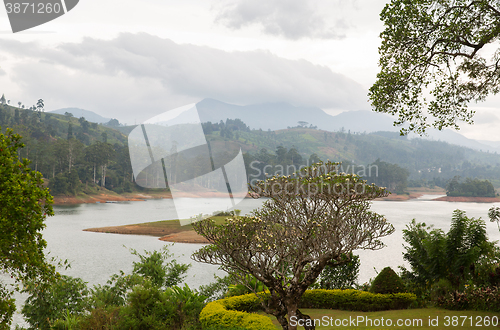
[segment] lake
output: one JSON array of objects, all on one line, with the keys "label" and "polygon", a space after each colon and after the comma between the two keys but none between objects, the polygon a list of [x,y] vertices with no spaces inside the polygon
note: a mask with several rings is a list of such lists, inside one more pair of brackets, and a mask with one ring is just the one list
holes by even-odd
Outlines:
[{"label": "lake", "polygon": [[[160,199],[135,202],[84,204],[69,206],[54,206],[55,216],[48,218],[46,222],[47,226],[43,233],[50,255],[69,260],[73,267],[61,273],[81,278],[91,285],[106,282],[110,276],[120,271],[131,272],[132,262],[139,259],[129,253],[129,249],[135,249],[139,252],[155,250],[169,244],[169,249],[180,263],[192,263],[185,282],[191,287],[195,288],[213,281],[214,274],[224,275],[216,266],[198,263],[191,260],[189,256],[203,245],[198,244],[172,243],[161,242],[157,237],[84,232],[84,228],[121,225],[172,219],[177,218],[172,199]],[[427,195],[417,199],[402,202],[386,201],[374,201],[371,209],[385,216],[394,225],[396,232],[382,240],[388,246],[379,251],[355,251],[361,259],[359,283],[364,283],[385,267],[389,266],[396,270],[399,265],[405,265],[402,255],[403,249],[402,229],[414,218],[419,222],[424,222],[447,231],[450,224],[453,210],[458,209],[466,211],[468,217],[481,217],[486,220],[487,229],[490,240],[500,240],[500,233],[496,224],[489,221],[487,214],[489,208],[500,203],[459,203],[430,201],[436,195]],[[262,200],[247,199],[237,206],[245,214],[261,205]],[[202,199],[192,199],[191,209],[195,215],[210,200]],[[15,321],[19,321],[18,314]]]}]

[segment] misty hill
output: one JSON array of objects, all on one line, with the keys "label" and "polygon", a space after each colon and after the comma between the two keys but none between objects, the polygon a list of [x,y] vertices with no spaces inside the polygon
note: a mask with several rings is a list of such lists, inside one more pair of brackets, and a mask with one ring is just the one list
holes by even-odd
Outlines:
[{"label": "misty hill", "polygon": [[[447,181],[457,176],[491,180],[496,187],[500,187],[500,155],[495,153],[487,153],[456,145],[452,145],[442,141],[434,141],[418,138],[410,139],[395,132],[354,133],[345,132],[330,132],[309,128],[294,128],[274,131],[252,130],[228,130],[229,124],[219,125],[212,125],[212,129],[206,136],[210,143],[213,153],[214,149],[222,155],[228,152],[242,150],[244,154],[248,174],[252,169],[252,162],[260,168],[267,164],[275,165],[280,164],[293,165],[306,163],[313,159],[329,160],[361,165],[366,165],[381,161],[397,165],[408,170],[410,177],[416,184],[445,186]],[[283,163],[283,156],[286,152],[294,154],[293,159],[288,163]]]},{"label": "misty hill", "polygon": [[87,121],[97,123],[101,123],[103,124],[108,122],[112,119],[110,118],[106,118],[92,111],[82,109],[78,108],[63,108],[61,109],[54,110],[49,112],[52,113],[64,115],[67,112],[73,114],[74,117],[79,118],[84,117]]},{"label": "misty hill", "polygon": [[216,123],[221,120],[232,119],[240,119],[253,129],[272,130],[284,129],[297,126],[299,121],[303,121],[322,130],[331,131],[338,131],[342,129],[349,130],[353,132],[394,131],[399,130],[392,125],[393,120],[390,116],[369,111],[354,111],[342,113],[336,116],[332,116],[326,113],[322,109],[315,107],[296,107],[286,103],[267,103],[242,106],[234,105],[211,99],[205,99],[196,104],[199,111],[201,122],[208,122]]},{"label": "misty hill", "polygon": [[[234,105],[211,99],[205,99],[197,104],[201,122],[208,122],[217,123],[221,120],[232,119],[240,119],[252,129],[261,129],[265,131],[269,130],[273,131],[297,126],[299,121],[303,121],[322,130],[333,132],[338,131],[368,133],[383,131],[394,132],[399,132],[399,127],[393,126],[394,117],[384,114],[366,110],[344,112],[335,116],[329,115],[319,108],[313,107],[296,107],[286,103],[268,103],[242,106]],[[428,136],[420,136],[412,134],[408,137],[441,141],[478,150],[500,153],[500,142],[496,144],[491,141],[478,141],[470,139],[451,129],[439,130],[429,130]]]}]

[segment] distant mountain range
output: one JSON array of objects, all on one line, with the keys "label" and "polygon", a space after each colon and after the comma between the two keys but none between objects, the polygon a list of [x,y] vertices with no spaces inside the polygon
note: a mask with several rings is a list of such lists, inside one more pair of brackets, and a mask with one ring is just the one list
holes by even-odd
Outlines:
[{"label": "distant mountain range", "polygon": [[66,112],[71,113],[74,117],[79,118],[84,117],[87,121],[91,122],[104,124],[108,122],[112,119],[110,118],[106,118],[96,113],[91,111],[78,108],[61,108],[63,109],[59,109],[51,111],[49,112],[64,115]]},{"label": "distant mountain range", "polygon": [[[400,128],[393,126],[393,118],[388,115],[365,110],[344,112],[335,116],[329,115],[321,109],[316,107],[298,107],[285,103],[267,103],[242,106],[225,103],[214,99],[205,99],[196,104],[202,122],[210,122],[214,123],[231,119],[240,119],[252,129],[272,130],[273,131],[297,126],[299,122],[305,122],[309,125],[315,126],[319,129],[332,132],[344,130],[353,132],[368,133],[383,131],[397,132]],[[450,129],[444,131],[430,130],[425,138],[411,133],[410,138],[418,137],[462,146],[477,150],[500,153],[500,142],[492,141],[479,141],[468,138]],[[107,123],[112,118],[105,118],[91,111],[77,108],[63,108],[51,112],[61,114],[67,112],[71,113],[78,118],[83,117],[90,122]]]}]

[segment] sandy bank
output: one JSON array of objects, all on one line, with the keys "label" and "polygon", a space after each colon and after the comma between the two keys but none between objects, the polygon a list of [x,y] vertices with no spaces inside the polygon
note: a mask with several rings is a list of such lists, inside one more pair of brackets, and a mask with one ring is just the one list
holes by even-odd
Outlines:
[{"label": "sandy bank", "polygon": [[448,196],[444,196],[439,198],[433,199],[433,201],[438,201],[459,202],[465,202],[486,203],[493,203],[500,202],[500,198],[496,197],[464,197],[460,196],[454,197]]},{"label": "sandy bank", "polygon": [[383,198],[378,198],[374,200],[378,201],[406,201],[411,199],[415,199],[422,196],[422,194],[418,193],[411,193],[407,195],[407,194],[402,195],[392,194],[388,196]]}]

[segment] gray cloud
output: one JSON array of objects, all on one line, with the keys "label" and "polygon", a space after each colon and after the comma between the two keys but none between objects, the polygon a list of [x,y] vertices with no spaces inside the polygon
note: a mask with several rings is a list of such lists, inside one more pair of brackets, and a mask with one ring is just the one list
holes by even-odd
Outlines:
[{"label": "gray cloud", "polygon": [[[343,1],[329,1],[329,7],[324,7],[325,3],[321,1],[289,0],[285,1],[281,0],[255,0],[251,1],[241,0],[224,1],[221,5],[215,7],[218,12],[216,17],[216,21],[232,29],[240,29],[246,26],[253,25],[260,25],[266,34],[286,37],[284,38],[295,40],[306,37],[324,39],[340,39],[344,37],[347,24],[344,19],[340,16],[335,15],[336,11],[342,6]],[[325,8],[328,12],[325,16]]]},{"label": "gray cloud", "polygon": [[23,43],[10,40],[0,40],[0,52],[7,52],[18,57],[24,57],[22,65],[17,65],[11,69],[11,81],[16,81],[25,92],[35,93],[57,104],[82,107],[92,110],[104,110],[116,118],[124,118],[130,123],[134,118],[145,119],[149,116],[189,102],[195,102],[208,97],[235,104],[247,104],[269,102],[287,102],[294,105],[317,106],[322,108],[347,110],[367,108],[366,92],[359,84],[347,77],[333,72],[328,67],[315,65],[305,60],[287,60],[265,51],[229,52],[201,46],[175,44],[173,41],[142,33],[138,34],[123,34],[113,40],[103,40],[87,38],[80,43],[65,43],[56,48],[46,48],[34,43]]}]

